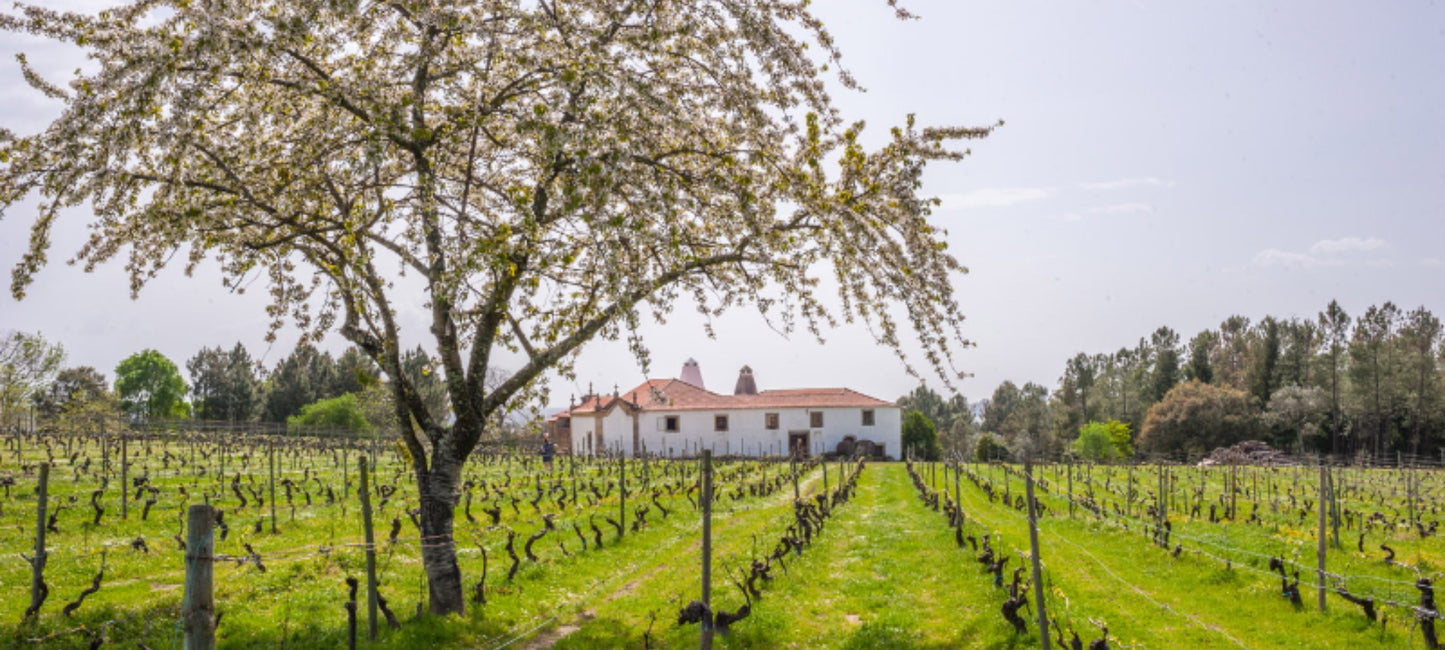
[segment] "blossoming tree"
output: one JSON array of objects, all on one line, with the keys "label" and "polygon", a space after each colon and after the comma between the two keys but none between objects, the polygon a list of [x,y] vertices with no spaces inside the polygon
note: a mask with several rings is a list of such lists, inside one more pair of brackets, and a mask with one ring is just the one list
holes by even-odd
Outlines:
[{"label": "blossoming tree", "polygon": [[[289,322],[311,338],[334,329],[374,359],[390,378],[397,419],[415,467],[424,537],[450,539],[462,465],[496,411],[535,394],[544,371],[568,372],[571,355],[592,338],[624,338],[643,364],[648,354],[636,328],[688,299],[710,313],[750,305],[782,330],[802,327],[816,335],[840,320],[863,319],[880,342],[901,351],[899,328],[911,326],[933,371],[954,375],[953,350],[966,343],[950,281],[963,271],[928,218],[934,200],[917,195],[926,163],[964,157],[951,143],[986,136],[991,128],[920,128],[910,118],[872,150],[859,142],[864,124],[845,121],[828,96],[829,80],[853,89],[831,37],[804,1],[772,0],[135,0],[92,16],[27,5],[0,17],[0,28],[74,44],[97,65],[62,84],[21,63],[31,87],[64,103],[60,116],[36,134],[0,131],[0,211],[38,200],[28,250],[13,271],[12,293],[20,299],[47,258],[53,222],[88,205],[90,237],[73,258],[87,269],[122,256],[135,293],[175,256],[191,267],[215,259],[232,290],[261,278],[269,289],[273,332]],[[397,322],[397,304],[423,300],[454,418],[430,410],[400,367],[407,346]],[[463,589],[454,547],[431,542],[423,548],[432,612],[463,612]],[[499,350],[511,350],[527,360],[498,381],[487,380]],[[837,300],[818,295],[820,273],[836,277]]]}]

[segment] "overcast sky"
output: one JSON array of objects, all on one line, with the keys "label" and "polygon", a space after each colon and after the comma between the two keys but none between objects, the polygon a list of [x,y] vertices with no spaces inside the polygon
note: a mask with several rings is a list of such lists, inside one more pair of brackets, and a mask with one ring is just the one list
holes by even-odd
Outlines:
[{"label": "overcast sky", "polygon": [[[915,112],[922,124],[1007,125],[974,148],[966,162],[931,167],[923,191],[945,200],[934,219],[949,232],[950,248],[971,271],[953,287],[968,317],[966,333],[978,346],[959,353],[960,368],[975,375],[959,385],[970,400],[987,397],[1002,379],[1056,386],[1064,361],[1077,352],[1111,352],[1166,324],[1187,338],[1233,314],[1311,318],[1333,298],[1353,314],[1387,300],[1445,315],[1445,2],[1014,2],[904,1],[923,20],[898,22],[882,0],[826,0],[815,4],[868,93],[835,93],[846,118],[866,119],[875,136]],[[88,275],[62,263],[82,238],[86,212],[74,211],[56,227],[57,247],[23,303],[0,297],[0,329],[37,330],[67,346],[71,365],[92,365],[110,375],[122,357],[154,347],[181,365],[201,347],[242,343],[271,366],[290,352],[294,333],[268,347],[263,300],[226,293],[213,271],[186,278],[177,267],[156,280],[133,302],[117,262]],[[688,356],[699,360],[709,389],[730,391],[740,365],[752,365],[760,389],[842,385],[891,400],[918,383],[859,326],[836,330],[820,345],[807,336],[781,337],[744,310],[714,323],[719,337],[709,341],[696,318],[686,313],[645,331],[653,352],[652,376],[675,376]],[[74,54],[9,34],[0,36],[0,125],[29,133],[55,114],[55,106],[24,85],[12,55],[23,50],[40,69],[68,72],[81,63]],[[644,376],[621,343],[598,341],[584,349],[577,383],[553,382],[554,405],[593,384],[600,390],[636,385]],[[13,209],[0,223],[0,266],[18,261],[33,212]],[[104,3],[68,1],[43,3],[90,7]]]}]

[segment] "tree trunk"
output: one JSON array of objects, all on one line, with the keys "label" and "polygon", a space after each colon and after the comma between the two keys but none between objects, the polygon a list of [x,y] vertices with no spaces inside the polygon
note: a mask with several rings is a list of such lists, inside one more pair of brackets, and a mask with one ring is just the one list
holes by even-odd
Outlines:
[{"label": "tree trunk", "polygon": [[429,469],[416,468],[420,499],[421,543],[423,563],[427,579],[430,609],[433,614],[464,614],[465,602],[461,572],[452,535],[461,466],[462,462],[443,452],[433,454],[432,465]]}]

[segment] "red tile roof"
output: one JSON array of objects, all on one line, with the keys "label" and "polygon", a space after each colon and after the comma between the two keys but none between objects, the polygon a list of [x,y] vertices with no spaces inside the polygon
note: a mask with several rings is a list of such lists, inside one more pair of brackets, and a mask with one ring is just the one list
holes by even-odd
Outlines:
[{"label": "red tile roof", "polygon": [[572,414],[608,411],[615,407],[624,406],[634,410],[638,407],[627,398],[622,396],[616,397],[608,395],[593,395],[584,397],[581,403],[577,405],[571,410]]},{"label": "red tile roof", "polygon": [[615,402],[624,402],[627,406],[647,410],[665,410],[669,411],[743,409],[894,407],[895,403],[882,400],[845,388],[810,388],[761,391],[753,395],[721,395],[692,385],[678,379],[651,379],[618,397],[606,396],[590,396],[573,409],[572,413],[588,413],[609,410]]}]

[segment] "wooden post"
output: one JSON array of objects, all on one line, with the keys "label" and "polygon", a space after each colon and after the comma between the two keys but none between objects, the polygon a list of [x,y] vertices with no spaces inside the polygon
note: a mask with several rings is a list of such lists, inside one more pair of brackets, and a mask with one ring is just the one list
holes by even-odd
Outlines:
[{"label": "wooden post", "polygon": [[1168,518],[1167,511],[1168,506],[1167,493],[1167,477],[1165,467],[1161,464],[1159,468],[1158,483],[1156,503],[1156,514],[1157,518],[1156,529],[1156,534],[1159,540],[1159,545],[1167,547],[1167,542],[1164,538],[1163,533],[1164,525]]},{"label": "wooden post", "polygon": [[374,534],[368,478],[368,464],[365,455],[358,458],[359,474],[359,494],[361,498],[366,550],[367,593],[368,609],[368,640],[375,641],[377,634],[377,588]]},{"label": "wooden post", "polygon": [[823,477],[823,488],[824,486],[823,494],[827,496],[828,490],[828,473],[826,460],[825,458],[821,464]]},{"label": "wooden post", "polygon": [[128,461],[127,440],[126,436],[122,433],[121,438],[121,488],[122,504],[121,517],[123,520],[127,518],[128,510],[128,494],[129,490],[128,471]]},{"label": "wooden post", "polygon": [[1134,498],[1134,484],[1132,479],[1134,471],[1134,465],[1131,463],[1128,468],[1127,472],[1126,495],[1126,514],[1132,518],[1132,505]]},{"label": "wooden post", "polygon": [[1333,533],[1334,543],[1337,549],[1342,549],[1339,533],[1340,515],[1338,504],[1338,495],[1333,482],[1333,471],[1329,475],[1328,487],[1330,506],[1330,514]]},{"label": "wooden post", "polygon": [[700,499],[702,503],[702,567],[701,574],[702,588],[701,599],[705,614],[702,623],[700,643],[701,650],[711,650],[713,638],[713,624],[710,605],[712,538],[711,535],[712,471],[711,450],[703,449],[702,454],[702,463]]},{"label": "wooden post", "polygon": [[208,505],[199,504],[188,506],[186,568],[182,619],[184,630],[184,650],[215,650],[215,610],[213,598],[213,569],[214,541],[212,533],[215,519],[214,508]]},{"label": "wooden post", "polygon": [[1075,504],[1073,496],[1072,481],[1072,476],[1073,472],[1072,467],[1072,460],[1069,459],[1067,469],[1067,484],[1069,507],[1069,515],[1071,519],[1074,516]]},{"label": "wooden post", "polygon": [[271,525],[271,532],[273,535],[278,534],[276,519],[276,496],[275,481],[276,467],[274,438],[268,438],[269,492]]},{"label": "wooden post", "polygon": [[961,502],[961,464],[955,460],[954,473],[954,480],[955,502],[957,506],[959,514],[958,525],[961,529],[964,523],[965,517]]},{"label": "wooden post", "polygon": [[1409,521],[1412,526],[1416,523],[1417,518],[1415,508],[1415,490],[1414,473],[1410,467],[1406,467],[1401,470],[1404,475],[1406,480]]},{"label": "wooden post", "polygon": [[1050,650],[1050,636],[1044,599],[1044,591],[1041,574],[1040,552],[1038,540],[1037,519],[1034,497],[1034,488],[1031,461],[1025,460],[1026,494],[1031,550],[1032,580],[1034,584],[1035,602],[1042,650]]},{"label": "wooden post", "polygon": [[1325,580],[1326,562],[1326,485],[1328,481],[1328,467],[1321,463],[1319,476],[1318,505],[1319,511],[1318,520],[1317,549],[1318,571],[1318,605],[1321,613],[1326,612],[1326,584]]},{"label": "wooden post", "polygon": [[794,459],[790,462],[793,486],[795,491],[795,501],[801,500],[798,481],[798,473],[796,459],[794,456]]},{"label": "wooden post", "polygon": [[39,481],[37,489],[38,504],[37,509],[37,518],[34,554],[31,559],[32,569],[31,596],[30,615],[38,617],[40,607],[46,597],[48,591],[43,580],[43,573],[47,558],[45,547],[46,521],[48,498],[48,480],[50,467],[50,463],[41,463],[39,467]]},{"label": "wooden post", "polygon": [[1231,467],[1230,480],[1230,492],[1229,519],[1233,522],[1236,516],[1238,484],[1238,466],[1236,465]]},{"label": "wooden post", "polygon": [[626,455],[621,452],[619,441],[619,519],[621,526],[618,531],[620,540],[623,537],[627,522],[626,511],[626,474],[625,463]]},{"label": "wooden post", "polygon": [[226,446],[226,439],[222,437],[218,429],[216,436],[216,448],[215,453],[220,456],[220,467],[219,472],[216,476],[221,485],[222,492],[224,492],[224,488],[226,472],[226,459],[228,450]]}]

